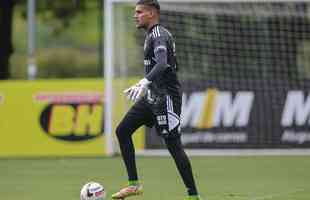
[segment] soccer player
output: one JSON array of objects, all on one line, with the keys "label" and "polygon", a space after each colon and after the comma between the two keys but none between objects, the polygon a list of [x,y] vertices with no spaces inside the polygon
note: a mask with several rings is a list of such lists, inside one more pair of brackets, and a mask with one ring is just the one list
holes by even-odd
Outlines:
[{"label": "soccer player", "polygon": [[174,39],[169,31],[159,24],[160,10],[160,6],[157,0],[139,0],[136,4],[134,18],[136,22],[136,27],[145,30],[146,34],[144,46],[144,65],[145,77],[136,84],[124,91],[129,99],[135,102],[119,124],[116,130],[116,134],[119,142],[121,154],[127,170],[129,183],[127,187],[112,195],[112,199],[123,199],[130,196],[139,195],[143,192],[142,186],[139,182],[137,172],[135,156],[135,152],[131,136],[140,126],[145,125],[150,127],[155,126],[158,134],[163,138],[168,149],[174,160],[183,181],[187,189],[188,196],[186,200],[199,200],[200,198],[197,191],[190,162],[181,144],[180,131],[181,98],[180,85],[177,76],[177,65]]}]

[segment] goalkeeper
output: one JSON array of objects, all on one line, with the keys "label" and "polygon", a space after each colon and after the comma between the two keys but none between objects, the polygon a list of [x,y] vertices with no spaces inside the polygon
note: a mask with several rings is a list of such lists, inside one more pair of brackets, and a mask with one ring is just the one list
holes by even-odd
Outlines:
[{"label": "goalkeeper", "polygon": [[168,149],[174,160],[178,170],[187,189],[188,197],[185,199],[192,200],[200,200],[196,187],[192,171],[190,162],[181,144],[180,131],[181,98],[180,85],[176,74],[177,70],[177,66],[174,40],[169,31],[159,24],[160,6],[157,0],[140,0],[136,3],[134,18],[136,22],[136,27],[146,30],[146,35],[144,45],[144,65],[145,77],[136,84],[124,91],[127,97],[135,103],[127,113],[116,129],[116,132],[120,147],[122,157],[127,170],[129,182],[127,187],[112,195],[112,199],[123,199],[127,197],[142,194],[142,186],[139,182],[137,172],[135,156],[135,152],[131,136],[140,126],[145,125],[150,127],[155,126],[157,132],[164,140]]}]

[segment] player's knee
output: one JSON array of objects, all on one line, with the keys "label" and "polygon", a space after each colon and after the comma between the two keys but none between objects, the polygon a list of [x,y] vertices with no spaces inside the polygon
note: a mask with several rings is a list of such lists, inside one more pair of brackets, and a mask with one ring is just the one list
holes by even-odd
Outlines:
[{"label": "player's knee", "polygon": [[118,125],[116,129],[116,135],[118,139],[120,139],[122,135],[122,129],[120,125]]},{"label": "player's knee", "polygon": [[175,154],[179,155],[183,153],[184,151],[184,150],[179,137],[175,137],[177,138],[166,138],[165,141],[166,145],[168,149],[171,154]]},{"label": "player's knee", "polygon": [[116,129],[116,135],[119,141],[123,141],[127,139],[129,134],[127,132],[127,128],[126,128],[121,124],[119,124]]}]

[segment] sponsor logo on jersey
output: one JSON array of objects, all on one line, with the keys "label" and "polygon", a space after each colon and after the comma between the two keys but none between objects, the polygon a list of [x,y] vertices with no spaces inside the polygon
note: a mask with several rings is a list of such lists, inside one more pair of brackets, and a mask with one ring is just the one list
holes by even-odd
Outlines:
[{"label": "sponsor logo on jersey", "polygon": [[0,95],[0,104],[3,103],[4,99],[4,97],[1,93]]},{"label": "sponsor logo on jersey", "polygon": [[92,139],[101,136],[103,131],[103,96],[101,93],[95,92],[76,93],[72,92],[65,92],[63,93],[41,93],[36,95],[35,98],[36,101],[48,103],[41,113],[40,118],[40,123],[41,127],[45,132],[48,135],[56,139],[68,141],[82,141]]}]

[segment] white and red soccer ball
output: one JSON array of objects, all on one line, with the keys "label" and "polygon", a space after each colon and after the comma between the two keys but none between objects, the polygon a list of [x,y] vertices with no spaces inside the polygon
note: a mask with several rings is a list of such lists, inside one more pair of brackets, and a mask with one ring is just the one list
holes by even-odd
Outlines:
[{"label": "white and red soccer ball", "polygon": [[103,186],[100,184],[96,182],[87,182],[82,188],[80,194],[80,200],[104,200],[106,196],[106,192]]}]

